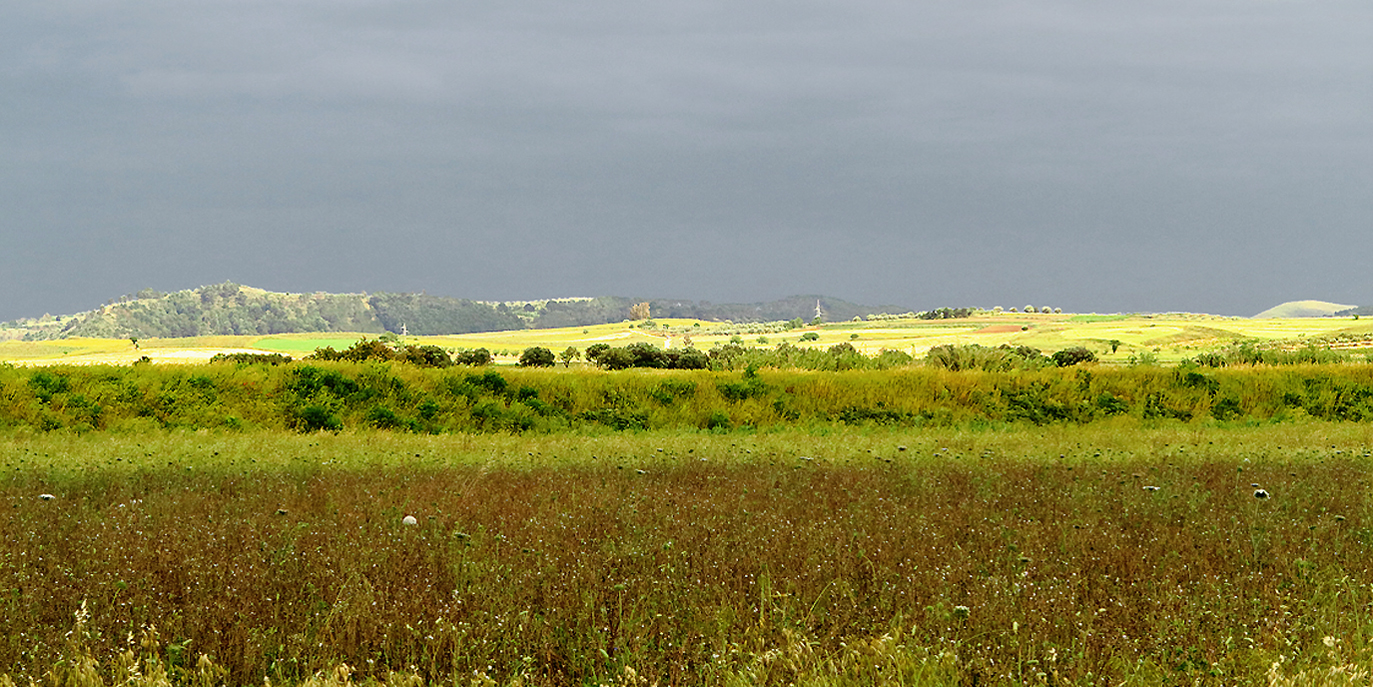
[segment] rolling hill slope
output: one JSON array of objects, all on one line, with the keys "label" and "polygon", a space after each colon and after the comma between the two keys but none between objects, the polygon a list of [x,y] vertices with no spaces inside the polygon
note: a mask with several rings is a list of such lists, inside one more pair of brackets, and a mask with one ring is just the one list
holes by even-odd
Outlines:
[{"label": "rolling hill slope", "polygon": [[1326,317],[1335,316],[1358,306],[1344,305],[1315,300],[1289,301],[1252,316],[1255,319],[1301,318],[1306,317]]},{"label": "rolling hill slope", "polygon": [[275,334],[348,332],[422,335],[449,335],[525,329],[588,326],[641,318],[630,314],[636,304],[648,303],[651,317],[743,322],[812,319],[818,305],[827,321],[847,320],[859,315],[902,312],[906,309],[889,306],[870,307],[822,296],[799,296],[768,302],[729,304],[663,299],[642,301],[620,297],[574,298],[498,303],[412,293],[337,294],[272,292],[229,282],[163,294],[150,289],[113,301],[97,309],[69,316],[35,318],[0,325],[0,339],[42,340],[80,337],[109,339],[271,335]]}]

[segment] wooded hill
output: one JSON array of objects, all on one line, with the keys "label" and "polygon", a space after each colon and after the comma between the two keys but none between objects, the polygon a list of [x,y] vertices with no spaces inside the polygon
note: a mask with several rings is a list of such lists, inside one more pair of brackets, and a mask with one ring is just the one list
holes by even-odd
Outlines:
[{"label": "wooded hill", "polygon": [[0,338],[35,340],[81,337],[100,338],[163,338],[226,335],[262,335],[292,333],[348,332],[441,335],[533,328],[584,326],[642,318],[641,303],[647,303],[651,318],[687,318],[711,321],[756,322],[801,319],[809,321],[816,315],[817,303],[826,321],[848,320],[860,315],[904,312],[895,306],[870,307],[821,296],[796,296],[771,302],[744,304],[713,304],[706,302],[601,297],[494,303],[416,293],[335,294],[270,292],[229,282],[165,294],[149,290],[126,296],[97,309],[69,316],[50,316],[0,324]]}]

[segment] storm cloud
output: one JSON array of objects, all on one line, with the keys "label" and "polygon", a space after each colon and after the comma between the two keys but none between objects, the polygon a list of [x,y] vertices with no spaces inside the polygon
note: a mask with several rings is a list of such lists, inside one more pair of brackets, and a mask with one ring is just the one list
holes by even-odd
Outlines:
[{"label": "storm cloud", "polygon": [[1046,304],[1079,311],[1185,310],[1249,315],[1281,301],[1308,298],[1373,305],[1373,5],[1363,1],[927,2],[470,3],[368,0],[15,1],[0,10],[0,319],[80,310],[145,287],[168,290],[229,280],[281,291],[411,291],[492,300],[606,294],[750,302],[804,292],[913,307]]}]

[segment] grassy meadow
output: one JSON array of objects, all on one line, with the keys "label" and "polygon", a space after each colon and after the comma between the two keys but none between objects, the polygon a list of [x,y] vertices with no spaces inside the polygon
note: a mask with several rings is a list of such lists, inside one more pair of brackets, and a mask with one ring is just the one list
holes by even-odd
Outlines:
[{"label": "grassy meadow", "polygon": [[1373,664],[1373,486],[1368,475],[1373,425],[1308,421],[1226,429],[1178,423],[1152,428],[1097,425],[925,431],[841,427],[728,433],[673,431],[580,435],[223,432],[87,433],[10,432],[0,443],[0,666],[14,684],[344,684],[565,685],[1366,684]]}]

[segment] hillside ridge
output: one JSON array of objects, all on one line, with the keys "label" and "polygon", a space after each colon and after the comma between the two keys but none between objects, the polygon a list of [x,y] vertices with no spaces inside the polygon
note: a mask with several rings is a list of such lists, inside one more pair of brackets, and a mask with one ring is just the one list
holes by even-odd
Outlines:
[{"label": "hillside ridge", "polygon": [[1300,318],[1308,317],[1327,317],[1349,315],[1359,306],[1338,304],[1330,302],[1317,300],[1298,300],[1283,303],[1268,309],[1253,316],[1254,319]]},{"label": "hillside ridge", "polygon": [[0,324],[0,339],[46,340],[68,338],[169,338],[224,335],[259,335],[344,332],[447,335],[534,328],[586,326],[643,318],[642,304],[647,303],[649,317],[742,322],[812,319],[818,307],[829,322],[880,313],[898,313],[910,310],[893,306],[867,306],[820,295],[800,295],[766,302],[719,304],[701,301],[615,297],[583,297],[501,302],[481,301],[419,293],[284,293],[227,282],[166,293],[148,289],[111,301],[98,308],[76,314],[25,319]]}]

